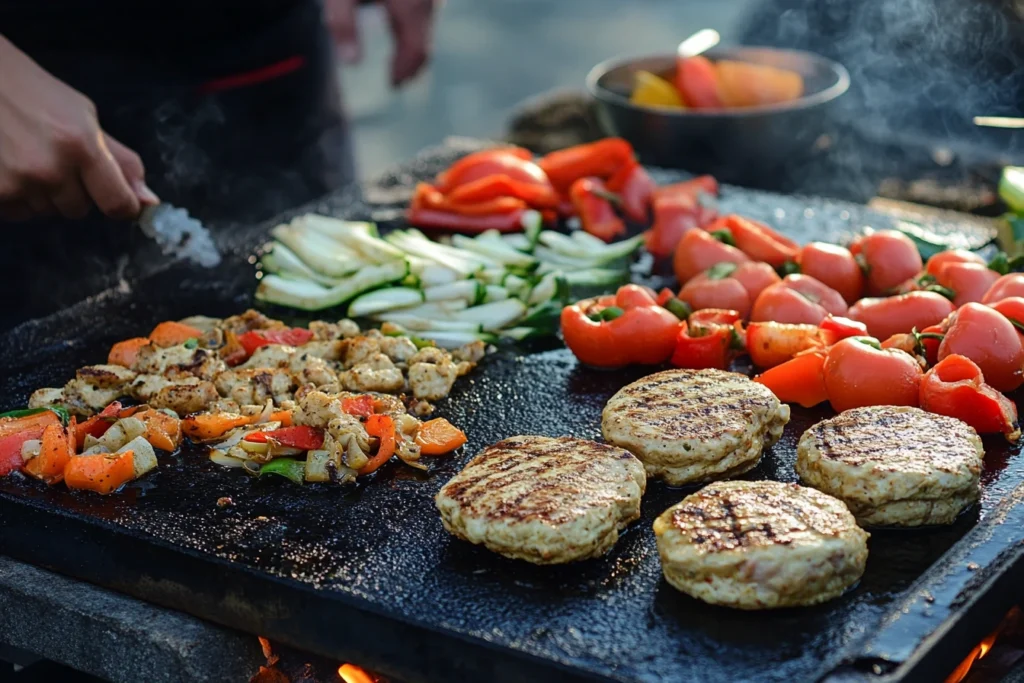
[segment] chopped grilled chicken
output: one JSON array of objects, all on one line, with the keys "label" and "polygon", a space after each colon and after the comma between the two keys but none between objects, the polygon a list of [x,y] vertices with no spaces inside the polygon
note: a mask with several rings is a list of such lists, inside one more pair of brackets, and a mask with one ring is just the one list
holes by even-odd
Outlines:
[{"label": "chopped grilled chicken", "polygon": [[184,345],[161,348],[152,343],[141,348],[132,369],[141,374],[159,374],[173,380],[191,377],[208,380],[227,368],[223,361],[219,360],[214,352],[200,348],[189,349]]},{"label": "chopped grilled chicken", "polygon": [[414,343],[407,337],[385,337],[379,340],[379,346],[381,351],[391,359],[394,363],[405,363],[418,352]]},{"label": "chopped grilled chicken", "polygon": [[293,374],[296,384],[301,385],[312,383],[317,386],[332,385],[338,382],[337,376],[326,360],[316,357],[308,357],[301,352],[294,355],[290,364],[289,368]]},{"label": "chopped grilled chicken", "polygon": [[311,357],[318,357],[330,361],[339,361],[342,357],[347,346],[347,342],[343,340],[325,341],[316,341],[314,340],[300,347],[302,353]]},{"label": "chopped grilled chicken", "polygon": [[220,399],[213,383],[193,377],[190,377],[177,382],[169,382],[148,399],[147,403],[154,409],[170,409],[182,416],[207,409]]},{"label": "chopped grilled chicken", "polygon": [[404,414],[407,412],[404,404],[399,397],[389,394],[377,393],[374,397],[374,412],[382,414],[387,414],[396,417]]},{"label": "chopped grilled chicken", "polygon": [[481,340],[476,340],[460,347],[451,352],[451,356],[455,361],[464,362],[475,364],[482,360],[486,353],[486,345]]},{"label": "chopped grilled chicken", "polygon": [[347,340],[346,347],[344,351],[344,368],[351,368],[359,364],[364,362],[375,355],[379,355],[381,351],[378,340],[365,336],[362,336]]},{"label": "chopped grilled chicken", "polygon": [[254,404],[263,405],[269,397],[277,403],[291,398],[296,386],[291,374],[286,368],[239,368],[219,373],[214,379],[216,389],[223,395],[236,401],[241,405]]},{"label": "chopped grilled chicken", "polygon": [[360,332],[359,326],[353,321],[346,318],[335,323],[323,321],[314,321],[309,324],[309,330],[314,333],[314,340],[319,341],[330,341],[358,336]]},{"label": "chopped grilled chicken", "polygon": [[342,443],[346,442],[346,435],[353,435],[360,449],[367,453],[370,449],[370,438],[363,424],[358,417],[342,413],[342,414],[332,419],[327,425],[327,429],[336,442]]},{"label": "chopped grilled chicken", "polygon": [[28,408],[32,409],[37,408],[47,407],[63,403],[63,388],[42,388],[35,391],[31,396],[28,403]]},{"label": "chopped grilled chicken", "polygon": [[426,347],[416,353],[409,361],[408,373],[409,385],[415,398],[431,401],[441,399],[448,395],[456,379],[459,375],[459,369],[446,352],[434,347]]},{"label": "chopped grilled chicken", "polygon": [[71,413],[81,416],[88,416],[100,410],[119,397],[125,394],[128,384],[137,377],[135,373],[124,367],[113,365],[97,365],[81,368],[76,374],[76,378],[67,383],[62,392],[62,403]]},{"label": "chopped grilled chicken", "polygon": [[401,391],[405,385],[405,378],[401,370],[397,368],[387,356],[379,352],[367,358],[362,362],[339,374],[338,378],[343,387],[348,391],[392,393]]},{"label": "chopped grilled chicken", "polygon": [[238,335],[253,330],[278,329],[286,327],[284,323],[280,321],[271,319],[252,309],[250,309],[239,315],[232,316],[221,321],[219,327],[224,331],[230,331]]},{"label": "chopped grilled chicken", "polygon": [[314,390],[308,392],[305,387],[296,393],[298,408],[293,417],[294,424],[303,425],[319,428],[326,428],[332,420],[344,415],[341,405],[341,399],[337,396]]},{"label": "chopped grilled chicken", "polygon": [[422,417],[432,414],[436,407],[428,401],[422,399],[414,398],[409,405],[409,412],[416,417]]},{"label": "chopped grilled chicken", "polygon": [[247,361],[239,367],[242,368],[270,368],[287,367],[290,363],[296,351],[296,347],[280,344],[269,344],[256,349]]},{"label": "chopped grilled chicken", "polygon": [[136,373],[119,365],[104,365],[85,366],[76,372],[76,379],[86,382],[100,389],[122,389],[135,378]]},{"label": "chopped grilled chicken", "polygon": [[234,400],[226,398],[220,398],[211,405],[209,409],[212,412],[241,413],[241,406]]},{"label": "chopped grilled chicken", "polygon": [[422,362],[431,363],[440,363],[444,361],[451,361],[451,357],[445,350],[431,346],[427,346],[420,350],[409,359],[409,365]]}]

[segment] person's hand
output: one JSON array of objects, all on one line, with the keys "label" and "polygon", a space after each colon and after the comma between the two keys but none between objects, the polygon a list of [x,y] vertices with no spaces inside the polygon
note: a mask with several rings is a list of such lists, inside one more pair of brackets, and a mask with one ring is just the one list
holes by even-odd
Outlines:
[{"label": "person's hand", "polygon": [[[395,46],[390,69],[391,82],[393,86],[398,86],[415,76],[429,60],[431,47],[434,0],[381,0],[387,15]],[[325,0],[325,21],[336,42],[341,60],[347,63],[357,63],[363,56],[357,21],[358,0]]]},{"label": "person's hand", "polygon": [[111,218],[128,219],[138,216],[143,205],[160,201],[144,183],[144,168],[139,156],[101,130],[93,103],[82,94],[55,78],[5,39],[0,35],[0,145],[0,220],[24,220],[37,216],[58,214],[70,218],[82,218],[94,205]]}]

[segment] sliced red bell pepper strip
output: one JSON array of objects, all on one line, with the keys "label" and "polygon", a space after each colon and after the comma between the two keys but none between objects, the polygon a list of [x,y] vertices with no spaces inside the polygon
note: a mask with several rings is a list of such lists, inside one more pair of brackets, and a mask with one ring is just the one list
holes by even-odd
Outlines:
[{"label": "sliced red bell pepper strip", "polygon": [[255,432],[246,436],[245,441],[257,443],[266,443],[271,440],[275,441],[283,446],[305,450],[315,450],[321,448],[324,442],[324,435],[323,430],[303,425],[294,425],[296,426],[284,427],[276,430]]},{"label": "sliced red bell pepper strip", "polygon": [[279,344],[291,346],[301,346],[311,341],[314,335],[310,330],[301,328],[284,328],[286,329],[252,330],[239,336],[238,340],[249,356],[261,347],[273,344]]},{"label": "sliced red bell pepper strip", "polygon": [[1021,435],[1015,404],[998,391],[986,384],[980,368],[972,361],[964,356],[953,354],[946,357],[925,374],[920,387],[920,407],[927,411],[957,418],[965,422],[980,433],[1002,433],[1010,442],[1016,442]]},{"label": "sliced red bell pepper strip", "polygon": [[824,402],[828,399],[824,379],[825,354],[821,352],[802,353],[783,363],[767,370],[753,379],[770,389],[780,401],[797,404],[809,408]]},{"label": "sliced red bell pepper strip", "polygon": [[539,165],[557,190],[565,193],[578,180],[585,177],[609,178],[625,165],[634,159],[634,151],[630,143],[620,138],[606,138],[595,142],[572,147],[550,153],[539,160]]},{"label": "sliced red bell pepper strip", "polygon": [[641,164],[634,160],[626,164],[607,180],[607,188],[620,197],[623,212],[630,220],[639,223],[644,223],[648,221],[652,199],[657,188],[656,184]]},{"label": "sliced red bell pepper strip", "polygon": [[356,397],[346,398],[342,399],[342,410],[347,414],[357,416],[368,417],[374,413],[374,401],[372,396],[368,395],[362,395]]},{"label": "sliced red bell pepper strip", "polygon": [[499,214],[514,213],[526,208],[526,202],[515,197],[503,196],[476,203],[456,203],[436,188],[426,183],[418,183],[409,210],[410,215],[417,212],[430,210],[466,216],[487,216]]},{"label": "sliced red bell pepper strip", "polygon": [[389,415],[373,414],[366,420],[365,427],[368,434],[379,439],[379,446],[377,452],[357,474],[361,476],[372,473],[388,461],[396,451],[396,428],[393,420]]},{"label": "sliced red bell pepper strip", "polygon": [[625,223],[617,216],[611,203],[608,198],[610,194],[602,181],[596,178],[580,178],[573,183],[570,194],[582,227],[585,231],[607,242],[611,241],[616,237],[626,233]]},{"label": "sliced red bell pepper strip", "polygon": [[450,202],[457,205],[479,204],[507,197],[519,199],[536,209],[557,209],[560,199],[558,195],[550,185],[523,182],[502,174],[484,177],[453,189],[446,197]]}]

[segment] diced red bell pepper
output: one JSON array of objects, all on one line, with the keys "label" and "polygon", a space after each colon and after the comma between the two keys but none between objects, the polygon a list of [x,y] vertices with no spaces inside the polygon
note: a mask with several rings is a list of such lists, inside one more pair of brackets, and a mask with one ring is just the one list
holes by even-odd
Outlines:
[{"label": "diced red bell pepper", "polygon": [[245,437],[245,441],[257,443],[266,443],[271,440],[275,441],[283,446],[305,450],[315,450],[321,448],[324,442],[324,435],[323,430],[303,425],[288,426],[276,430],[256,432],[250,434]]},{"label": "diced red bell pepper", "polygon": [[571,185],[570,195],[583,229],[587,232],[607,242],[611,241],[616,237],[626,233],[625,223],[617,216],[609,199],[610,194],[602,181],[596,178],[581,178]]},{"label": "diced red bell pepper", "polygon": [[357,416],[368,417],[374,413],[374,401],[372,396],[368,395],[362,395],[356,397],[346,398],[342,399],[342,410],[347,414]]},{"label": "diced red bell pepper", "polygon": [[314,335],[310,330],[301,328],[288,328],[284,329],[258,330],[249,331],[239,336],[238,340],[250,357],[258,348],[273,344],[279,344],[291,346],[301,346],[311,341]]},{"label": "diced red bell pepper", "polygon": [[800,354],[785,362],[769,369],[754,378],[754,380],[770,389],[780,401],[798,404],[806,408],[815,406],[827,400],[828,396],[825,388],[824,373],[825,354],[821,352],[811,352]]},{"label": "diced red bell pepper", "polygon": [[41,439],[45,427],[37,426],[25,431],[8,435],[0,438],[0,477],[4,477],[21,468],[23,464],[22,447],[26,441]]},{"label": "diced red bell pepper", "polygon": [[986,383],[978,365],[964,356],[953,354],[946,357],[924,375],[920,388],[920,407],[928,411],[957,418],[967,423],[979,433],[1002,433],[1011,442],[1017,441],[1021,435],[1016,407],[1012,401]]},{"label": "diced red bell pepper", "polygon": [[639,223],[644,223],[648,221],[651,203],[657,185],[643,167],[635,161],[631,161],[618,170],[607,182],[608,189],[620,197],[623,212],[629,220]]}]

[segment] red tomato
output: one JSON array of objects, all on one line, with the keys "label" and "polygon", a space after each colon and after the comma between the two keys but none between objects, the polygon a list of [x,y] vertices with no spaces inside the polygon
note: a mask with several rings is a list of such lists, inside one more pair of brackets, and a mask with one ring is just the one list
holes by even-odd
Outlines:
[{"label": "red tomato", "polygon": [[824,364],[825,387],[832,407],[838,412],[859,407],[881,405],[894,405],[917,406],[919,399],[919,390],[923,374],[921,367],[911,354],[897,349],[882,349],[877,340],[863,337],[854,337],[840,341],[830,348]]},{"label": "red tomato", "polygon": [[760,368],[769,368],[786,362],[802,351],[824,346],[822,334],[817,326],[805,324],[790,324],[770,322],[750,322],[746,330],[746,348],[754,365]]},{"label": "red tomato", "polygon": [[868,293],[874,295],[884,294],[921,272],[923,265],[921,257],[915,245],[906,235],[894,230],[882,230],[858,238],[851,246],[851,252],[862,259],[866,272]]},{"label": "red tomato", "polygon": [[750,260],[746,255],[736,248],[718,241],[710,234],[702,230],[691,230],[685,234],[676,249],[673,260],[673,268],[679,283],[684,285],[687,281],[719,263],[726,262],[740,264]]},{"label": "red tomato", "polygon": [[755,261],[763,261],[774,267],[778,267],[789,261],[795,260],[800,245],[766,225],[735,214],[731,214],[720,218],[704,228],[710,232],[724,229],[730,232],[739,250]]},{"label": "red tomato", "polygon": [[940,267],[950,263],[971,263],[983,265],[987,265],[984,259],[971,251],[959,249],[940,252],[929,258],[925,267],[925,272],[937,278]]},{"label": "red tomato", "polygon": [[886,339],[896,334],[910,332],[914,329],[921,331],[928,327],[939,323],[955,310],[955,306],[949,300],[937,293],[928,291],[914,291],[903,295],[881,298],[864,298],[849,308],[849,317],[866,325],[869,333],[876,338]]},{"label": "red tomato", "polygon": [[943,325],[944,337],[939,347],[938,361],[954,354],[964,356],[974,362],[981,370],[987,383],[999,391],[1008,392],[1018,388],[1024,381],[1024,346],[1015,327],[1002,313],[980,303],[968,303],[949,316]]},{"label": "red tomato", "polygon": [[687,282],[678,294],[678,298],[691,306],[693,310],[708,309],[731,309],[737,311],[741,317],[746,318],[750,311],[750,299],[747,291],[739,281],[729,276],[717,276],[713,267]]},{"label": "red tomato", "polygon": [[800,272],[813,277],[840,293],[846,302],[851,304],[862,296],[865,284],[863,272],[852,253],[844,247],[820,242],[812,242],[803,247],[797,255],[796,260],[800,267]]},{"label": "red tomato", "polygon": [[982,303],[991,304],[1010,297],[1024,297],[1024,273],[1011,273],[1000,277],[993,283],[982,299]]},{"label": "red tomato", "polygon": [[497,175],[504,175],[515,181],[541,185],[553,189],[546,174],[538,165],[528,158],[523,158],[520,151],[505,149],[485,150],[471,154],[454,163],[447,171],[437,178],[437,189],[446,194],[455,188],[485,177]]},{"label": "red tomato", "polygon": [[687,107],[695,109],[717,109],[722,108],[723,104],[719,94],[717,73],[714,65],[708,58],[701,56],[677,58],[674,82]]},{"label": "red tomato", "polygon": [[781,281],[780,277],[769,264],[761,262],[749,262],[740,264],[732,273],[730,277],[740,282],[746,290],[751,302],[755,301],[761,292],[768,287]]},{"label": "red tomato", "polygon": [[812,277],[804,275],[788,275],[780,282],[765,289],[754,302],[751,314],[751,321],[771,321],[783,323],[797,323],[817,325],[830,314],[844,317],[847,313],[846,303],[838,293]]},{"label": "red tomato", "polygon": [[981,302],[988,290],[1000,278],[999,274],[982,264],[966,262],[949,262],[935,267],[936,272],[934,276],[938,284],[953,291],[955,295],[954,305],[958,307],[970,302]]}]

